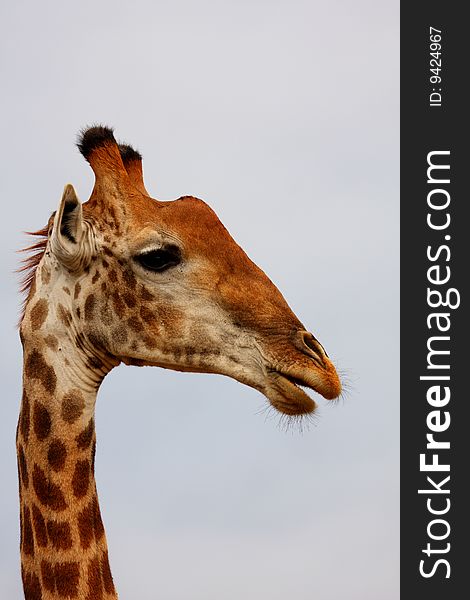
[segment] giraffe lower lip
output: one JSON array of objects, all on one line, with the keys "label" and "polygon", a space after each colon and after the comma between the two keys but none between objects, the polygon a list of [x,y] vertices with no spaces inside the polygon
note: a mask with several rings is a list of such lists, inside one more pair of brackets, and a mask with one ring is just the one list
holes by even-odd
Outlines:
[{"label": "giraffe lower lip", "polygon": [[313,389],[305,382],[295,377],[273,370],[270,374],[270,385],[266,394],[271,404],[282,413],[294,416],[311,413],[316,409],[316,402],[299,386],[304,386]]}]

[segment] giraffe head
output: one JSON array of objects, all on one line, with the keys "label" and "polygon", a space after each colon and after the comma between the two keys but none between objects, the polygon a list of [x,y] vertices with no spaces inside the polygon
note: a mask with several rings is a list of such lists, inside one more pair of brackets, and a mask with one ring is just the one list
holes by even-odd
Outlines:
[{"label": "giraffe head", "polygon": [[150,365],[182,371],[218,373],[229,376],[262,392],[276,409],[287,415],[301,415],[314,411],[316,404],[299,385],[312,389],[330,400],[340,395],[341,385],[335,369],[322,346],[296,317],[276,287],[235,242],[211,208],[201,200],[186,196],[174,201],[158,201],[150,197],[144,186],[140,155],[130,147],[117,145],[111,129],[95,126],[81,134],[78,147],[95,172],[95,184],[90,199],[82,205],[71,185],[65,187],[62,199],[49,227],[49,238],[42,267],[52,279],[54,302],[61,305],[63,320],[89,358],[88,367],[103,372],[115,364]]}]

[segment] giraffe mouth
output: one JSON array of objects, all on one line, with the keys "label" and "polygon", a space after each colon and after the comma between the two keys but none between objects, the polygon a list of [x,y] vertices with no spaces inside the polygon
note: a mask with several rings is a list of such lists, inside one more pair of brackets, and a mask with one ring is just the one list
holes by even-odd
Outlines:
[{"label": "giraffe mouth", "polygon": [[341,383],[333,365],[328,360],[323,370],[318,368],[312,369],[289,369],[288,371],[272,370],[268,373],[268,388],[265,392],[272,406],[282,413],[292,416],[313,413],[318,405],[302,388],[306,388],[319,394],[329,401],[335,399],[341,394]]}]

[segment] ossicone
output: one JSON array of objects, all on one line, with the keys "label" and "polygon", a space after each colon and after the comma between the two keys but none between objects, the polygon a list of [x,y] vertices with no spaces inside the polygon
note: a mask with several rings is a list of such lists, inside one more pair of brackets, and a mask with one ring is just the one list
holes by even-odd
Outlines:
[{"label": "ossicone", "polygon": [[122,160],[118,145],[114,137],[113,129],[107,126],[101,125],[94,125],[94,126],[83,129],[79,135],[77,141],[77,145],[81,153],[89,163],[95,175],[96,180],[92,197],[97,198],[102,195],[104,190],[117,189],[129,185],[130,181]]},{"label": "ossicone", "polygon": [[94,150],[107,145],[117,145],[114,136],[114,132],[113,128],[101,125],[96,125],[82,129],[80,132],[77,139],[77,148],[88,162]]},{"label": "ossicone", "polygon": [[119,144],[119,149],[123,163],[129,178],[132,184],[138,191],[147,196],[149,196],[144,184],[142,162],[142,155],[134,148],[128,144]]},{"label": "ossicone", "polygon": [[124,165],[128,162],[137,161],[142,161],[142,157],[141,153],[131,146],[132,145],[120,143],[119,145],[119,149]]}]

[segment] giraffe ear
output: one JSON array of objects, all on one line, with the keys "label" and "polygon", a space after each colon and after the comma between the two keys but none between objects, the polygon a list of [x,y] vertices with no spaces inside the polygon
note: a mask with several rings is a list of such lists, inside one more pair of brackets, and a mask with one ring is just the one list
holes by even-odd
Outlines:
[{"label": "giraffe ear", "polygon": [[77,196],[74,188],[71,184],[67,184],[64,189],[60,203],[54,217],[53,228],[51,236],[51,248],[53,253],[59,261],[71,270],[75,270],[83,265],[83,260],[87,254],[85,247],[86,241],[86,230],[84,224],[82,210],[82,205]]}]

